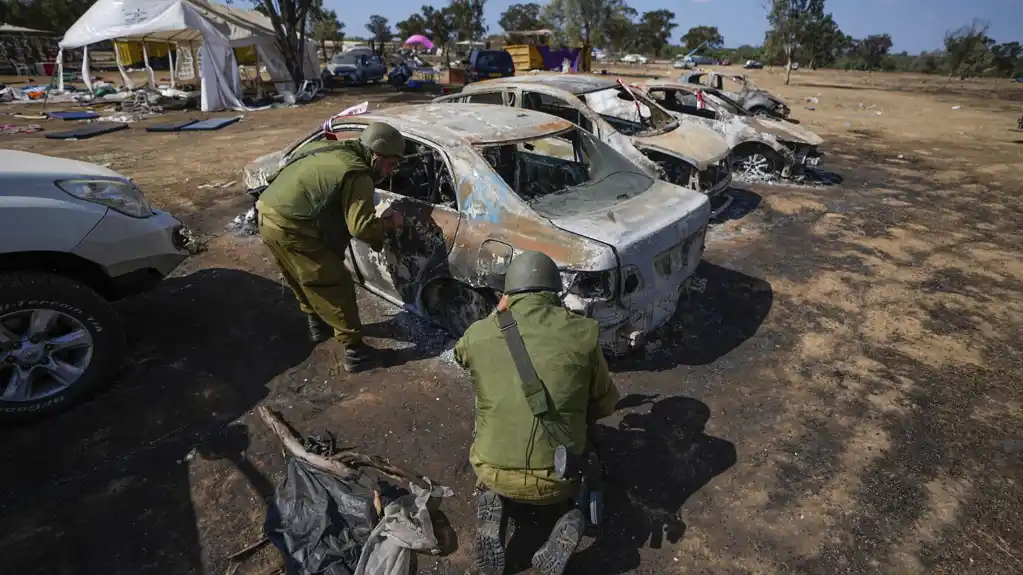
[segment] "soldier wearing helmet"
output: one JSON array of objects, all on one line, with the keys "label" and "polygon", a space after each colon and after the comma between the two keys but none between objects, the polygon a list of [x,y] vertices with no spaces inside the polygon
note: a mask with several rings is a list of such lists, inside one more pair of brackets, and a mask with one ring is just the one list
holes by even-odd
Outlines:
[{"label": "soldier wearing helmet", "polygon": [[[471,372],[477,404],[475,436],[468,456],[477,476],[478,499],[477,530],[473,543],[478,567],[486,575],[502,574],[505,566],[503,523],[506,505],[545,506],[550,509],[567,510],[578,485],[558,479],[555,470],[555,450],[560,444],[578,456],[588,448],[587,431],[589,424],[612,413],[620,395],[610,379],[608,367],[598,342],[598,322],[574,313],[561,305],[562,279],[555,261],[541,252],[525,252],[513,258],[505,276],[504,294],[495,313],[472,324],[455,346],[455,360]],[[543,575],[561,575],[585,528],[583,514],[576,508],[562,514],[545,544],[534,555],[533,564]]]},{"label": "soldier wearing helmet", "polygon": [[260,234],[307,317],[310,339],[317,343],[328,340],[331,331],[344,348],[344,369],[349,372],[361,371],[375,365],[375,350],[362,341],[360,320],[353,281],[344,264],[345,250],[353,237],[367,243],[377,252],[383,248],[384,232],[403,225],[401,214],[395,211],[385,219],[377,218],[374,208],[374,175],[387,177],[404,154],[405,138],[391,125],[376,122],[369,124],[357,140],[312,142],[300,148],[279,171],[268,179],[269,184],[256,203]]}]

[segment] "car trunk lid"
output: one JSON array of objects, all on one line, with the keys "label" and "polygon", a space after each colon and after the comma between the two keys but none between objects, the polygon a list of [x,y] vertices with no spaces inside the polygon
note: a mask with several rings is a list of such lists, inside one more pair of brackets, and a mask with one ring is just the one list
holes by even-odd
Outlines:
[{"label": "car trunk lid", "polygon": [[698,169],[702,171],[726,158],[730,152],[730,148],[723,137],[711,129],[694,123],[688,123],[673,130],[664,133],[651,136],[636,136],[632,137],[635,144],[642,147],[646,147],[671,154],[679,154],[695,163]]}]

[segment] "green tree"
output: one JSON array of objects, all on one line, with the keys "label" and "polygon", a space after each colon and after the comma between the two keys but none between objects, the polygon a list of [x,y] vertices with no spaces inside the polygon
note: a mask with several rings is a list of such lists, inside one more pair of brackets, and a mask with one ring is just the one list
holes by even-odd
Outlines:
[{"label": "green tree", "polygon": [[799,57],[811,68],[831,65],[836,60],[844,46],[846,36],[841,31],[831,14],[823,14],[823,1],[812,6],[811,10],[807,12],[799,39]]},{"label": "green tree", "polygon": [[667,45],[673,30],[677,25],[674,21],[675,13],[665,9],[660,9],[643,13],[637,26],[637,31],[650,54],[656,57],[661,55]]},{"label": "green tree", "polygon": [[1023,67],[1023,47],[1017,40],[1012,42],[995,45],[990,48],[993,58],[993,65],[997,74],[1002,77],[1012,77],[1019,70]]},{"label": "green tree", "polygon": [[885,57],[893,44],[891,37],[887,34],[881,34],[868,36],[859,43],[860,57],[863,61],[867,69],[877,69],[881,68]]},{"label": "green tree", "polygon": [[478,41],[484,37],[489,27],[485,26],[484,14],[485,0],[451,0],[449,8],[453,16],[454,26],[459,41]]},{"label": "green tree", "polygon": [[583,43],[594,47],[605,41],[605,35],[609,22],[626,7],[623,0],[551,0],[545,13],[545,18],[550,24],[561,32],[561,39],[570,43]]},{"label": "green tree", "polygon": [[393,38],[393,33],[391,29],[387,18],[379,15],[371,15],[367,24],[366,28],[370,33],[372,41],[377,44],[382,53],[384,44]]},{"label": "green tree", "polygon": [[818,13],[823,14],[824,0],[772,0],[768,15],[769,29],[765,38],[765,50],[773,61],[777,61],[779,55],[783,53],[786,64],[786,86],[790,83],[791,70],[794,57],[801,43],[807,36],[807,23],[813,20]]},{"label": "green tree", "polygon": [[716,26],[698,26],[689,29],[681,39],[686,51],[691,51],[702,45],[705,41],[708,49],[713,50],[720,48],[724,43],[723,37]]},{"label": "green tree", "polygon": [[524,4],[512,4],[501,15],[498,22],[502,29],[507,32],[526,31],[531,31],[540,29],[541,6],[536,3],[526,3]]},{"label": "green tree", "polygon": [[313,0],[251,0],[255,6],[268,16],[275,33],[277,44],[281,51],[285,61],[285,65],[296,84],[300,84],[304,79],[304,71],[305,51],[310,11],[314,6]]},{"label": "green tree", "polygon": [[958,73],[962,80],[970,76],[979,76],[990,61],[990,47],[995,43],[986,35],[988,24],[979,20],[974,20],[970,25],[962,27],[954,31],[947,33],[944,40],[946,59],[949,69],[949,79]]},{"label": "green tree", "polygon": [[609,48],[614,53],[619,53],[637,49],[640,40],[637,29],[637,25],[634,21],[637,15],[636,10],[624,4],[609,20],[605,25],[604,36],[605,47]]},{"label": "green tree", "polygon": [[[312,22],[312,36],[320,45],[321,51],[325,58],[329,58],[339,50],[342,40],[342,36],[341,31],[344,25],[339,20],[334,10],[325,10],[318,7]],[[331,41],[333,47],[332,51],[329,55],[325,43]]]},{"label": "green tree", "polygon": [[446,66],[450,64],[450,53],[449,46],[455,34],[454,16],[449,6],[438,10],[428,5],[421,6],[421,13],[426,25],[427,35],[436,46],[440,47],[443,52]]},{"label": "green tree", "polygon": [[398,35],[403,41],[413,35],[420,34],[425,35],[427,28],[426,22],[422,15],[415,13],[410,15],[407,19],[399,22],[395,25]]}]

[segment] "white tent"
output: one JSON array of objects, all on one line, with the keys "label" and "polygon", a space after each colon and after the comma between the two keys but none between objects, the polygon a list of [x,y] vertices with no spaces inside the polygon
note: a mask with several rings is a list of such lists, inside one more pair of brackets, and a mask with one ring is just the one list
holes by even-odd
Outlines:
[{"label": "white tent", "polygon": [[[201,107],[204,112],[226,108],[246,109],[240,100],[241,84],[233,48],[255,46],[258,61],[266,67],[271,79],[288,99],[294,98],[295,86],[288,72],[269,19],[255,10],[246,10],[210,3],[203,0],[98,0],[66,33],[60,43],[60,49],[85,47],[82,75],[88,86],[90,81],[88,45],[107,40],[142,41],[144,59],[151,86],[155,88],[155,77],[148,63],[146,44],[164,42],[177,45],[178,60],[199,61],[199,76],[201,83]],[[308,79],[318,79],[314,45],[310,42],[307,47],[303,75]],[[119,60],[118,65],[126,84],[132,84]],[[59,76],[62,84],[62,53],[58,58]],[[171,83],[175,82],[175,66],[171,61]]]}]

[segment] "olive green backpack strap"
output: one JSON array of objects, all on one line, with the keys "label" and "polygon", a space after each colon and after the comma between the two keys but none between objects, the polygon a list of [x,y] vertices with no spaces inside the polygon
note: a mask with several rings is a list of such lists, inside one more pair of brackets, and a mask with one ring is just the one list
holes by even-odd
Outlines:
[{"label": "olive green backpack strap", "polygon": [[549,411],[546,389],[536,373],[514,318],[509,310],[503,310],[498,313],[498,322],[522,384],[522,390],[534,416],[541,417]]}]

